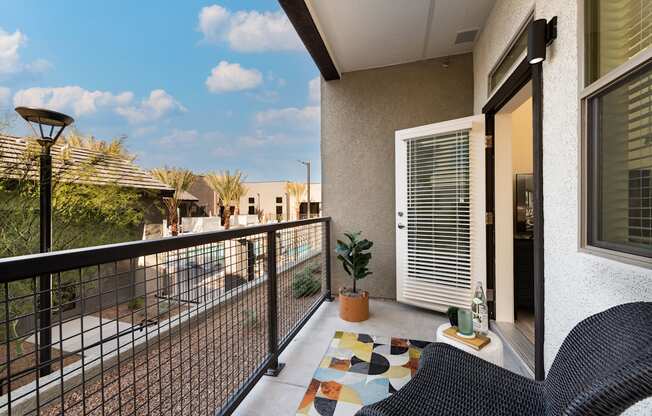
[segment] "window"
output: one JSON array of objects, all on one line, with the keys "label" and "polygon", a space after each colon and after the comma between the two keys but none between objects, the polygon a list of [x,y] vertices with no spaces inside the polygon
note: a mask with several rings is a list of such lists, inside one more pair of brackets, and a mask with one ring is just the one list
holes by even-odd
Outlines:
[{"label": "window", "polygon": [[255,202],[255,198],[253,197],[249,197],[248,199],[248,203],[250,204],[254,204]]},{"label": "window", "polygon": [[590,84],[649,47],[652,42],[652,3],[648,0],[594,0],[586,1],[585,20],[585,86]]},{"label": "window", "polygon": [[511,73],[512,68],[524,58],[527,52],[528,34],[529,25],[533,19],[533,14],[530,14],[523,25],[521,27],[518,33],[509,45],[502,57],[499,60],[490,73],[488,78],[489,82],[488,89],[489,95],[500,85],[507,75]]},{"label": "window", "polygon": [[276,206],[276,214],[278,215],[282,215],[283,213],[283,207],[281,206]]},{"label": "window", "polygon": [[249,205],[248,210],[248,215],[256,215],[256,210],[254,205]]},{"label": "window", "polygon": [[276,203],[278,204],[282,204],[283,200],[283,198],[281,197],[276,197]]},{"label": "window", "polygon": [[584,55],[584,88],[582,92],[584,163],[586,178],[583,194],[583,227],[582,245],[589,249],[605,250],[612,256],[625,257],[651,264],[652,252],[652,52],[649,47],[652,42],[652,1],[597,0],[585,2]]}]

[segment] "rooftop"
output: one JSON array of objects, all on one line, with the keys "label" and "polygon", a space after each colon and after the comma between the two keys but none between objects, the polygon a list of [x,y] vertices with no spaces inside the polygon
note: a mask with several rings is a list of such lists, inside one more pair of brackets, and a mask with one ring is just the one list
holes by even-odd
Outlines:
[{"label": "rooftop", "polygon": [[[161,192],[167,194],[174,190],[152,177],[149,173],[137,166],[133,161],[126,157],[95,150],[78,147],[58,143],[52,146],[53,173],[56,177],[57,172],[62,172],[61,179],[65,181],[87,183],[97,185],[114,185]],[[18,179],[21,174],[35,179],[38,178],[38,160],[31,158],[39,153],[39,146],[29,138],[4,135],[0,135],[0,174]],[[16,175],[16,165],[26,166],[27,170]],[[88,175],[85,171],[89,166],[93,166],[92,175]],[[27,157],[28,163],[24,163]],[[32,159],[35,163],[29,163]]]}]

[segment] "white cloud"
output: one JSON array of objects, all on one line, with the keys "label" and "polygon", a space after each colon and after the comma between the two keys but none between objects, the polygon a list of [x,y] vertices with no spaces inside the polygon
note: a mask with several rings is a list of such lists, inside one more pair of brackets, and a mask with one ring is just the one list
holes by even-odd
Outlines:
[{"label": "white cloud", "polygon": [[309,98],[312,103],[320,103],[320,78],[319,76],[310,80],[308,84],[309,92]]},{"label": "white cloud", "polygon": [[43,107],[67,113],[71,113],[76,116],[92,114],[103,108],[113,108],[126,105],[133,99],[133,93],[129,92],[124,92],[117,94],[105,91],[90,91],[77,86],[51,87],[34,87],[17,91],[13,99],[15,106]]},{"label": "white cloud", "polygon": [[237,151],[232,147],[230,147],[218,146],[211,150],[210,154],[215,157],[220,158],[228,158],[233,157],[237,155]]},{"label": "white cloud", "polygon": [[22,34],[18,29],[12,34],[9,33],[0,28],[0,73],[12,73],[20,71],[21,67],[20,62],[19,49],[27,40],[26,36]]},{"label": "white cloud", "polygon": [[71,114],[77,117],[94,114],[100,111],[112,111],[124,117],[131,123],[143,123],[157,120],[172,113],[180,111],[187,111],[183,106],[164,90],[160,89],[151,91],[148,97],[136,105],[132,105],[134,94],[129,91],[116,94],[108,91],[90,91],[78,86],[66,86],[62,87],[36,87],[20,90],[15,93],[13,100],[15,106],[42,107]]},{"label": "white cloud", "polygon": [[41,73],[48,70],[53,66],[47,60],[39,59],[31,63],[26,64],[22,63],[20,56],[19,49],[27,43],[27,37],[19,29],[12,33],[7,32],[0,27],[0,74],[14,74],[19,72],[26,71],[37,73]]},{"label": "white cloud", "polygon": [[149,98],[143,99],[137,106],[120,106],[116,108],[116,112],[126,118],[129,122],[134,124],[154,121],[172,113],[179,112],[184,112],[188,110],[163,89],[158,89],[150,92]]},{"label": "white cloud", "polygon": [[254,88],[261,84],[263,80],[262,74],[258,70],[242,68],[239,63],[230,63],[226,61],[220,61],[218,65],[212,69],[211,74],[206,80],[206,85],[209,91],[216,93],[245,90]]},{"label": "white cloud", "polygon": [[53,64],[48,61],[44,59],[38,59],[30,63],[25,65],[25,69],[30,72],[35,73],[44,73],[48,71],[53,68]]},{"label": "white cloud", "polygon": [[291,107],[279,109],[272,109],[256,113],[255,118],[256,123],[261,124],[278,124],[280,123],[295,127],[301,127],[310,128],[318,125],[320,118],[320,106],[307,106],[302,108]]},{"label": "white cloud", "polygon": [[278,133],[274,134],[267,131],[263,131],[262,129],[257,129],[251,134],[240,137],[237,139],[237,143],[245,148],[258,147],[266,145],[278,145],[290,142],[291,140],[288,136],[282,133]]},{"label": "white cloud", "polygon": [[199,14],[198,29],[203,33],[205,41],[212,43],[226,41],[233,50],[241,52],[282,51],[293,50],[303,50],[303,46],[297,34],[286,15],[281,11],[272,12],[240,11],[233,13],[219,5],[211,5],[203,8]]},{"label": "white cloud", "polygon": [[222,37],[223,25],[228,21],[230,13],[223,7],[218,5],[212,5],[202,8],[199,15],[199,30],[203,33],[205,40],[215,43],[220,41]]},{"label": "white cloud", "polygon": [[279,93],[277,91],[271,90],[266,90],[259,93],[258,93],[254,96],[257,101],[265,103],[272,103],[278,101],[279,97]]},{"label": "white cloud", "polygon": [[8,107],[11,101],[11,91],[9,88],[0,86],[0,108]]},{"label": "white cloud", "polygon": [[166,146],[182,144],[187,144],[196,142],[200,136],[198,131],[195,129],[187,130],[173,129],[171,132],[160,138],[157,142],[162,145]]}]

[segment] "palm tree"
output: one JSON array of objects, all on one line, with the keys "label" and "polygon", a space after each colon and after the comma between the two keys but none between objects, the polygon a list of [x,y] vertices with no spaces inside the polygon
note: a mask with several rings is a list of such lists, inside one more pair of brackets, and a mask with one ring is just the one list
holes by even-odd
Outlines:
[{"label": "palm tree", "polygon": [[163,198],[167,211],[167,216],[171,229],[172,235],[177,235],[178,231],[178,224],[179,220],[177,212],[180,198],[182,193],[187,191],[194,182],[196,177],[190,170],[175,168],[170,168],[169,167],[153,169],[150,173],[158,180],[175,189],[172,197]]},{"label": "palm tree", "polygon": [[306,187],[305,184],[296,182],[288,182],[286,185],[286,191],[294,200],[294,205],[296,213],[296,220],[300,219],[300,209],[301,199],[303,196]]},{"label": "palm tree", "polygon": [[[245,178],[243,177],[242,177],[236,189],[234,197],[234,201],[236,203],[235,207],[235,211],[236,215],[240,213],[240,200],[247,192],[247,188],[243,183]],[[242,175],[240,172],[236,171],[236,174],[241,175]]]},{"label": "palm tree", "polygon": [[221,204],[224,208],[222,215],[225,229],[230,228],[230,205],[236,202],[236,209],[238,209],[240,199],[246,192],[246,188],[244,184],[245,175],[237,169],[232,175],[229,170],[218,173],[211,173],[206,175],[205,179],[209,186],[218,196]]}]

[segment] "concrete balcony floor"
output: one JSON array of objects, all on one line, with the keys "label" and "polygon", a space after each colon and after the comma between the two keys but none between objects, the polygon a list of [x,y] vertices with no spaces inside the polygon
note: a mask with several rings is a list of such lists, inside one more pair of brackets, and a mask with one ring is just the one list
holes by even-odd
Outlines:
[{"label": "concrete balcony floor", "polygon": [[[440,324],[447,322],[447,317],[443,314],[425,310],[391,301],[379,300],[370,300],[371,315],[369,320],[361,323],[351,323],[341,320],[338,315],[338,302],[324,303],[281,355],[279,360],[287,365],[278,377],[263,377],[240,405],[234,414],[240,416],[272,415],[277,416],[294,415],[311,379],[335,332],[339,330],[376,335],[385,335],[430,341],[434,341],[436,329]],[[504,362],[506,368],[520,374],[524,374],[518,361],[509,348],[505,348]]]}]

